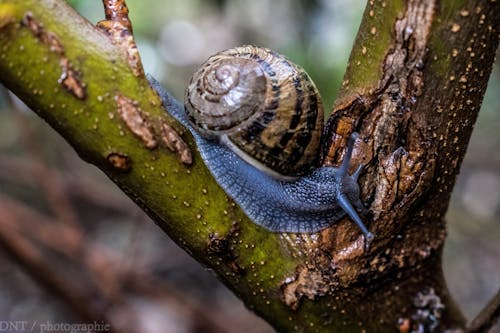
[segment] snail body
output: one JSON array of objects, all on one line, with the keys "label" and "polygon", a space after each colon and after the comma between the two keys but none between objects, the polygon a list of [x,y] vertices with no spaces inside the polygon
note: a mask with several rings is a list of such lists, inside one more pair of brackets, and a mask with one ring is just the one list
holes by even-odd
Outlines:
[{"label": "snail body", "polygon": [[321,100],[316,88],[305,72],[282,56],[266,49],[250,46],[227,50],[209,58],[193,76],[186,92],[185,109],[154,80],[149,79],[160,94],[169,113],[189,129],[195,139],[200,155],[217,182],[234,201],[241,207],[253,222],[273,232],[308,233],[317,232],[331,225],[347,214],[360,227],[368,244],[375,237],[366,228],[356,211],[364,209],[359,197],[358,177],[361,170],[361,166],[350,176],[348,170],[356,135],[350,136],[344,159],[340,167],[317,166],[323,128],[323,113]]}]

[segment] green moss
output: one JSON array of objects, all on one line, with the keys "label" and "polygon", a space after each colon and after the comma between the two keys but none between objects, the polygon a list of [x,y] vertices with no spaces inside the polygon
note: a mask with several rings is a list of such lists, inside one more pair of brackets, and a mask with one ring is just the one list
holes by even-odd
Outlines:
[{"label": "green moss", "polygon": [[[184,135],[194,155],[194,163],[190,166],[183,165],[175,154],[162,147],[147,149],[143,141],[131,132],[119,115],[115,96],[122,95],[138,104],[153,128],[159,128],[161,122],[167,122],[177,129],[182,130],[166,113],[157,94],[152,90],[144,77],[135,77],[129,68],[121,50],[110,42],[108,38],[61,1],[33,1],[0,1],[0,18],[8,15],[16,22],[4,26],[0,39],[0,77],[2,82],[23,100],[67,140],[84,160],[99,167],[135,201],[180,245],[205,264],[215,269],[232,289],[244,296],[248,304],[256,308],[272,306],[280,308],[279,281],[293,273],[297,259],[291,259],[282,251],[277,234],[270,233],[252,223],[218,186],[203,163],[188,132]],[[58,82],[62,74],[61,60],[64,56],[85,85],[86,98],[78,99]],[[226,259],[207,252],[211,235],[228,239],[234,262],[250,274],[241,277]],[[45,32],[54,35],[63,47],[64,52],[52,52],[49,45],[20,23],[29,10]],[[114,168],[107,160],[109,153],[118,153],[128,157],[131,164],[128,172]],[[253,292],[263,287],[272,297],[254,297]],[[235,222],[237,227],[237,233],[229,232]]]},{"label": "green moss", "polygon": [[[252,223],[218,186],[197,154],[193,140],[187,133],[183,136],[195,157],[192,166],[183,165],[175,154],[160,146],[154,149],[146,148],[144,142],[131,132],[119,115],[115,96],[121,95],[136,102],[153,128],[158,128],[165,121],[181,132],[181,127],[165,113],[158,96],[150,87],[145,78],[134,76],[124,58],[123,51],[111,43],[108,38],[75,12],[62,1],[34,0],[12,1],[0,0],[0,81],[15,93],[62,135],[86,161],[99,167],[151,216],[176,242],[201,262],[214,269],[223,281],[243,299],[246,304],[283,331],[294,330],[324,332],[349,332],[359,330],[358,323],[349,321],[349,316],[360,318],[359,299],[351,303],[333,287],[328,290],[330,294],[312,300],[302,297],[301,306],[294,312],[283,303],[280,286],[287,278],[294,279],[298,265],[311,264],[305,254],[292,254],[278,234],[270,233]],[[401,1],[385,1],[384,4],[368,5],[351,56],[340,97],[366,92],[376,88],[381,77],[381,67],[394,39],[393,30],[394,23],[402,14],[405,4]],[[29,10],[46,31],[54,34],[64,48],[64,56],[85,84],[86,98],[78,99],[58,82],[62,74],[61,53],[56,53],[20,22]],[[131,162],[130,170],[125,172],[112,166],[106,158],[111,152],[128,156]],[[449,54],[446,41],[431,37],[432,53]],[[210,252],[209,245],[214,237],[227,241],[228,246],[223,253]],[[449,58],[443,56],[430,65],[449,69]],[[328,278],[335,279],[334,274],[327,271]],[[377,331],[372,327],[367,327],[368,331]]]},{"label": "green moss", "polygon": [[372,6],[369,1],[365,9],[364,18],[359,29],[350,57],[348,67],[337,99],[336,104],[340,102],[344,97],[355,94],[367,93],[378,87],[382,72],[382,66],[386,55],[391,46],[394,42],[394,24],[397,18],[401,17],[405,9],[405,5],[403,1],[387,1],[382,5]]}]

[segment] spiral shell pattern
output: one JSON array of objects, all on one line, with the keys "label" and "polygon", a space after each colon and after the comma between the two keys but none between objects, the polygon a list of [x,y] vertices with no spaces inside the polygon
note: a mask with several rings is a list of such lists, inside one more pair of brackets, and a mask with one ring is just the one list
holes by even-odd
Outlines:
[{"label": "spiral shell pattern", "polygon": [[321,99],[316,87],[304,70],[281,55],[267,49],[253,46],[243,46],[221,52],[211,57],[194,73],[186,92],[185,106],[189,121],[203,135],[208,138],[217,138],[231,148],[246,161],[276,177],[294,177],[304,174],[316,166],[323,128],[323,108]]}]

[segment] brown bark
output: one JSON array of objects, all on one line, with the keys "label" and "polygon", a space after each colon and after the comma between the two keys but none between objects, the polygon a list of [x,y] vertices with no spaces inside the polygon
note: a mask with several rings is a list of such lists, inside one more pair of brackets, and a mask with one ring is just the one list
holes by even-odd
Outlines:
[{"label": "brown bark", "polygon": [[[370,228],[377,236],[371,247],[369,259],[364,255],[352,255],[339,261],[340,280],[349,285],[364,282],[370,283],[359,287],[365,292],[373,288],[378,291],[363,299],[366,304],[361,312],[374,314],[381,321],[396,322],[395,313],[400,321],[414,327],[424,318],[415,319],[416,304],[423,293],[436,293],[441,305],[437,330],[441,331],[463,326],[464,319],[449,296],[441,271],[441,253],[446,233],[445,215],[451,194],[483,97],[498,45],[499,5],[490,1],[470,1],[465,4],[459,4],[449,1],[409,1],[393,23],[390,42],[382,57],[369,59],[371,47],[380,46],[379,26],[373,25],[378,16],[385,17],[390,10],[370,2],[367,7],[340,94],[328,123],[329,146],[325,158],[325,164],[336,164],[338,148],[350,132],[357,131],[362,139],[357,150],[359,163],[367,164],[360,180],[364,202],[369,206],[371,218]],[[342,253],[351,238],[348,232],[338,232],[326,238],[317,246],[334,258]],[[367,68],[359,69],[370,60],[378,72],[376,79],[360,80]],[[345,228],[352,229],[352,225],[346,224]],[[385,306],[372,306],[381,303]]]},{"label": "brown bark", "polygon": [[[490,0],[477,0],[468,2],[408,0],[387,2],[369,1],[340,94],[327,125],[328,145],[324,153],[324,164],[337,164],[348,135],[355,130],[360,133],[353,164],[366,164],[360,179],[363,201],[370,211],[363,219],[377,236],[368,251],[356,226],[347,218],[316,235],[274,235],[253,225],[226,197],[211,178],[196,154],[193,166],[184,153],[195,152],[191,138],[160,112],[158,98],[146,85],[142,74],[129,69],[135,61],[127,55],[128,69],[102,77],[91,69],[124,64],[118,48],[109,47],[106,54],[84,50],[71,37],[78,36],[78,29],[61,31],[61,17],[51,18],[46,7],[35,13],[21,13],[22,25],[14,25],[20,14],[6,6],[0,8],[0,32],[7,31],[8,48],[0,65],[3,81],[63,135],[86,160],[97,165],[115,181],[177,242],[199,260],[215,270],[222,280],[244,300],[247,305],[281,331],[324,332],[381,332],[418,330],[439,331],[465,328],[464,319],[448,293],[441,269],[441,254],[446,232],[444,218],[450,196],[483,96],[498,44],[499,4]],[[13,51],[21,44],[35,54],[46,54],[50,48],[48,67],[64,71],[59,84],[45,89],[58,91],[49,101],[36,94],[21,73],[32,74],[34,83],[39,83],[39,68],[23,66],[23,55]],[[86,31],[86,45],[106,43],[87,23],[78,22]],[[84,114],[92,114],[98,121],[54,109],[52,104],[70,106]],[[182,148],[175,146],[175,156],[166,155],[161,148],[168,148],[173,134],[176,142],[183,142]],[[106,88],[91,84],[111,75],[115,78]],[[86,99],[104,97],[104,103],[86,103]],[[22,2],[2,0],[0,5],[12,3],[21,8]],[[82,124],[94,131],[83,135]],[[65,49],[57,48],[59,41],[65,42]],[[61,85],[69,94],[60,94]],[[13,62],[19,70],[10,69]]]}]

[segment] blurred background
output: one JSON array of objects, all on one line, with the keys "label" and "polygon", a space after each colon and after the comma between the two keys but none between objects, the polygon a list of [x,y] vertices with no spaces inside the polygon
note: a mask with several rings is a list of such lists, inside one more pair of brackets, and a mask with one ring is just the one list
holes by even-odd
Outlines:
[{"label": "blurred background", "polygon": [[[0,321],[25,321],[41,323],[80,322],[83,318],[112,323],[115,332],[273,332],[267,324],[247,310],[242,303],[207,271],[180,249],[97,169],[81,161],[71,148],[38,117],[0,85],[0,229],[5,247],[0,247]],[[158,78],[178,99],[183,99],[184,89],[193,70],[210,55],[220,50],[247,43],[269,47],[283,54],[306,69],[317,84],[329,112],[342,78],[353,40],[363,12],[365,0],[254,0],[250,1],[200,0],[128,0],[128,5],[135,35],[146,71]],[[500,112],[499,108],[500,71],[497,66],[491,77],[489,86],[453,196],[448,214],[449,234],[445,249],[445,270],[451,292],[469,319],[475,315],[500,286]],[[102,1],[74,0],[68,3],[94,24],[103,18]]]}]

